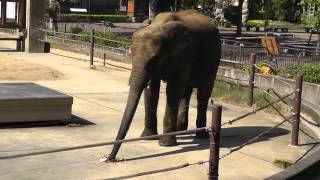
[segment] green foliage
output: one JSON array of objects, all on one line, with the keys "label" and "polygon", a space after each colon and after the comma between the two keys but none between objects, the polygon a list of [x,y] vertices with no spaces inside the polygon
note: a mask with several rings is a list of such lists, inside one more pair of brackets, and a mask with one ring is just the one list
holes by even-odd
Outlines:
[{"label": "green foliage", "polygon": [[229,20],[223,19],[219,19],[221,20],[216,20],[215,23],[216,25],[226,27],[231,27],[231,22],[227,21]]},{"label": "green foliage", "polygon": [[46,12],[49,17],[55,20],[57,19],[57,12],[55,8],[51,7],[51,8],[46,9]]},{"label": "green foliage", "polygon": [[285,21],[288,15],[288,7],[289,9],[288,4],[289,6],[288,1],[289,0],[272,0],[271,3],[272,19],[280,20],[281,21]]},{"label": "green foliage", "polygon": [[78,33],[82,32],[82,28],[81,28],[77,25],[73,25],[75,26],[71,26],[70,30],[72,34],[80,34]]},{"label": "green foliage", "polygon": [[[250,65],[248,64],[244,64],[240,65],[240,70],[245,74],[249,74],[250,70]],[[260,62],[256,63],[256,66],[259,68],[256,68],[255,72],[258,73],[262,73],[260,69],[258,69],[262,67],[262,65],[267,64],[269,63],[265,61],[258,61]]]},{"label": "green foliage", "polygon": [[283,68],[280,68],[278,71],[278,75],[282,76],[280,77],[289,78],[294,78],[296,75],[298,71],[298,70],[297,66],[293,65],[288,65]]},{"label": "green foliage", "polygon": [[63,16],[63,20],[66,22],[99,22],[103,21],[116,22],[129,22],[129,17],[126,15],[114,15],[96,14],[64,14]]},{"label": "green foliage", "polygon": [[230,24],[237,24],[237,15],[238,7],[236,6],[230,6],[228,7],[223,9],[224,17],[224,18],[230,22],[232,23]]},{"label": "green foliage", "polygon": [[292,164],[293,166],[293,163],[285,160],[276,160],[272,163],[275,165],[283,169],[285,169],[291,166]]},{"label": "green foliage", "polygon": [[247,20],[246,25],[256,27],[263,27],[265,23],[265,20]]},{"label": "green foliage", "polygon": [[244,64],[240,65],[240,70],[245,74],[249,74],[250,70],[250,68],[249,64]]},{"label": "green foliage", "polygon": [[[96,34],[95,36],[97,37],[95,41],[97,45],[107,46],[116,47],[123,47],[127,46],[127,43],[129,43],[129,39],[123,36],[121,36],[115,33],[109,32],[103,33],[105,32],[96,32]],[[71,38],[82,42],[90,42],[91,38],[91,37],[90,33],[81,31],[78,33],[72,33],[75,34],[79,34],[77,35],[72,35]]]},{"label": "green foliage", "polygon": [[320,84],[320,66],[306,65],[302,66],[301,65],[300,72],[303,76],[304,77],[304,81],[310,82],[313,83]]},{"label": "green foliage", "polygon": [[[213,94],[214,98],[217,98],[225,102],[242,106],[247,106],[248,92],[248,88],[239,84],[235,84],[230,82],[226,82],[218,80],[216,80],[214,85]],[[254,105],[257,109],[266,105],[270,102],[276,100],[267,95],[266,97],[266,94],[260,90],[255,88],[254,93]],[[275,106],[277,109],[284,113],[286,113],[290,111],[283,103],[276,103]],[[276,113],[273,109],[274,108],[270,107],[266,109],[267,112]]]},{"label": "green foliage", "polygon": [[[269,20],[269,22],[267,23],[269,23],[268,27],[277,28],[283,28],[285,27],[291,29],[301,29],[302,27],[297,24],[295,24],[283,21],[277,21]],[[254,27],[264,27],[265,23],[265,20],[247,20],[246,25]]]},{"label": "green foliage", "polygon": [[304,81],[317,84],[320,84],[320,66],[318,65],[305,65],[299,66],[289,65],[285,67],[280,69],[279,71],[279,75],[286,78],[295,78],[298,73],[304,76]]},{"label": "green foliage", "polygon": [[248,7],[249,11],[248,15],[248,19],[264,19],[263,2],[261,1],[253,0],[249,0],[248,3]]},{"label": "green foliage", "polygon": [[314,15],[316,16],[312,16],[304,15],[302,17],[302,24],[303,24],[305,28],[313,28],[320,27],[320,12],[318,12]]}]

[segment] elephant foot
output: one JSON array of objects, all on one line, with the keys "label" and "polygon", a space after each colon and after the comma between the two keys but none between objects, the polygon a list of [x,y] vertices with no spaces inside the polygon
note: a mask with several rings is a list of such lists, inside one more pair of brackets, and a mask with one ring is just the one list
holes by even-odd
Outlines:
[{"label": "elephant foot", "polygon": [[[141,137],[150,136],[154,135],[158,135],[158,132],[156,131],[150,130],[152,129],[144,128],[143,133],[142,131]],[[150,140],[156,140],[159,138],[150,138],[152,139],[147,139]]]},{"label": "elephant foot", "polygon": [[187,130],[187,126],[182,125],[178,124],[177,127],[177,131],[182,131]]},{"label": "elephant foot", "polygon": [[159,140],[159,145],[162,146],[176,146],[177,144],[176,137],[174,136],[167,136],[165,137],[161,137]]},{"label": "elephant foot", "polygon": [[209,133],[206,131],[200,131],[202,132],[197,132],[196,135],[197,138],[201,139],[205,139],[209,138]]},{"label": "elephant foot", "polygon": [[181,126],[179,127],[178,125],[177,130],[178,131],[184,131],[188,129],[189,128],[185,126]]}]

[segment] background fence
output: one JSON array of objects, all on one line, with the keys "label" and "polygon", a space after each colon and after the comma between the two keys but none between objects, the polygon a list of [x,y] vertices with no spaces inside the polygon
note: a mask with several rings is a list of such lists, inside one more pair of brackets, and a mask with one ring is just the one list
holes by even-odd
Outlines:
[{"label": "background fence", "polygon": [[[320,65],[320,56],[319,52],[313,51],[309,49],[303,48],[295,48],[287,46],[283,46],[279,48],[280,53],[276,56],[272,57],[268,54],[265,47],[260,44],[232,40],[222,39],[222,59],[243,64],[249,64],[249,58],[251,53],[255,53],[257,57],[257,63],[261,62],[272,63],[272,59],[276,59],[278,67],[283,67],[289,65],[303,65],[305,64]],[[67,33],[58,32],[54,32],[46,30],[42,30],[45,36],[40,40],[47,43],[55,44],[55,46],[67,48],[67,50],[85,53],[90,55],[91,46],[94,50],[94,56],[102,58],[105,57],[117,61],[125,63],[130,63],[128,56],[129,43],[125,43],[112,40],[91,35],[92,36]],[[101,42],[105,41],[112,42],[112,45],[100,45],[96,42]],[[76,40],[75,39],[76,36],[85,36],[84,41]],[[94,44],[92,47],[92,39],[94,39]]]}]

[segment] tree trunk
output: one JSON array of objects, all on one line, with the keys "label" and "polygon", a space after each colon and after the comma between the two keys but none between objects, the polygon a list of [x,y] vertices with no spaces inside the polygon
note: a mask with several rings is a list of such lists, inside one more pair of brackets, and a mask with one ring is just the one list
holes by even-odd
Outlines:
[{"label": "tree trunk", "polygon": [[173,0],[159,1],[161,0],[149,0],[149,19],[152,20],[156,17],[156,15],[160,13],[160,12],[164,12],[173,10],[174,2]]},{"label": "tree trunk", "polygon": [[270,0],[266,0],[264,1],[265,13],[265,21],[264,28],[266,29],[267,28],[269,24],[269,20],[270,8]]},{"label": "tree trunk", "polygon": [[182,0],[176,0],[175,3],[175,11],[180,11],[182,7]]},{"label": "tree trunk", "polygon": [[158,13],[158,4],[159,0],[149,0],[149,19],[152,20],[155,18]]},{"label": "tree trunk", "polygon": [[237,17],[237,36],[241,36],[242,28],[242,9],[244,8],[242,8],[244,0],[239,0],[238,8]]}]

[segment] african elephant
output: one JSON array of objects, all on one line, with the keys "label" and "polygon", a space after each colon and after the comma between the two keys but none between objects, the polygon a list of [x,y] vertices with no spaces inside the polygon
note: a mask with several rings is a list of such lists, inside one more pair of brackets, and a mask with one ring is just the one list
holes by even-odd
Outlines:
[{"label": "african elephant", "polygon": [[[144,89],[145,107],[145,127],[141,136],[157,135],[157,110],[159,95],[160,83],[161,79],[167,83],[166,89],[167,101],[165,112],[163,132],[165,133],[187,129],[188,123],[188,111],[189,103],[193,88],[197,88],[197,103],[198,101],[196,127],[206,127],[206,114],[208,103],[213,87],[221,56],[221,50],[220,35],[218,30],[209,18],[194,10],[188,10],[175,13],[162,13],[157,16],[151,24],[147,24],[143,27],[139,29],[133,34],[131,47],[132,69],[129,81],[130,89],[126,107],[116,140],[120,140],[124,139],[131,123],[141,96]],[[175,136],[159,138],[159,144],[162,146],[173,146],[177,144]],[[108,158],[110,160],[114,160],[121,144],[116,144]],[[200,132],[195,135],[199,138],[203,138],[208,137],[207,132]]]}]

